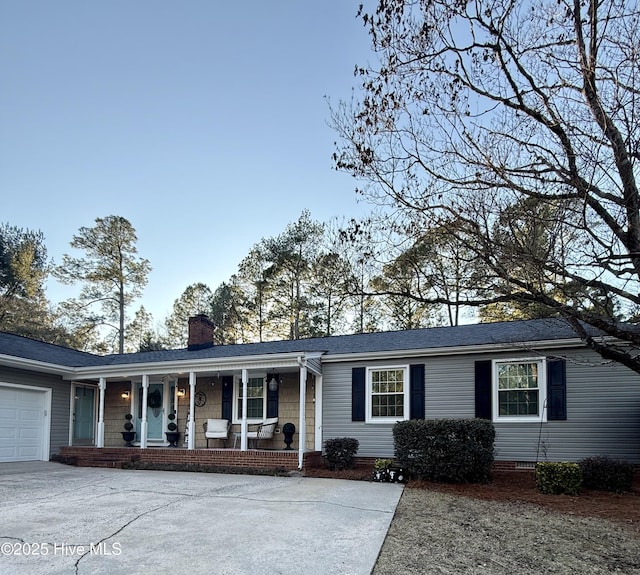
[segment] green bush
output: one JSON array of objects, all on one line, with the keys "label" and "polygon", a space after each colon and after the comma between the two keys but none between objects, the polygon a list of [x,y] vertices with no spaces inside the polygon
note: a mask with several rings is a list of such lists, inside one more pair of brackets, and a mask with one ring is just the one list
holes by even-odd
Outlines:
[{"label": "green bush", "polygon": [[384,458],[377,458],[374,463],[374,469],[379,470],[383,470],[393,465],[393,461],[392,459]]},{"label": "green bush", "polygon": [[578,495],[582,484],[582,474],[580,466],[576,463],[564,462],[541,462],[536,464],[535,477],[536,475],[536,485],[539,491],[545,494],[551,494],[556,495],[561,494],[574,495]]},{"label": "green bush", "polygon": [[355,456],[359,447],[359,442],[357,439],[344,437],[344,438],[327,439],[324,444],[325,459],[327,467],[333,470],[350,469],[354,467],[355,463]]},{"label": "green bush", "polygon": [[583,485],[586,488],[604,491],[619,492],[631,491],[633,480],[633,465],[627,462],[613,459],[606,456],[595,457],[587,458],[580,461],[580,466],[582,471]]},{"label": "green bush", "polygon": [[490,481],[494,455],[495,428],[490,421],[482,419],[440,419],[436,420],[414,420],[398,422],[393,429],[395,455],[398,465],[406,469],[411,477],[435,481],[459,483],[485,483]]}]

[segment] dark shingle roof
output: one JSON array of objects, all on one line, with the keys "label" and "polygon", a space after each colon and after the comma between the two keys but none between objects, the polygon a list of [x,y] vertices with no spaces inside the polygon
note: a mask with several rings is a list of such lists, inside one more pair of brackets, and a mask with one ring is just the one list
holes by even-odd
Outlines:
[{"label": "dark shingle roof", "polygon": [[0,355],[6,355],[68,367],[83,367],[102,364],[104,358],[96,355],[23,337],[13,334],[5,332],[0,332]]},{"label": "dark shingle roof", "polygon": [[563,319],[541,319],[522,321],[479,324],[400,331],[337,336],[331,337],[231,345],[222,345],[195,351],[184,349],[104,356],[99,356],[0,332],[0,354],[71,367],[81,367],[174,361],[185,361],[211,358],[216,359],[298,352],[321,352],[329,355],[336,355],[424,349],[436,350],[442,348],[451,348],[484,345],[493,345],[575,338],[576,334]]}]

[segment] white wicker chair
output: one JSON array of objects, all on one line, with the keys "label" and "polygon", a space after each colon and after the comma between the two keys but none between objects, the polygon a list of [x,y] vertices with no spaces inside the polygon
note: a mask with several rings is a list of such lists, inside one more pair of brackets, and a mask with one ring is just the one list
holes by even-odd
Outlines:
[{"label": "white wicker chair", "polygon": [[247,432],[247,437],[249,444],[252,440],[254,443],[254,448],[258,449],[258,444],[260,440],[271,439],[273,436],[278,422],[278,418],[268,418],[258,425],[257,429]]}]

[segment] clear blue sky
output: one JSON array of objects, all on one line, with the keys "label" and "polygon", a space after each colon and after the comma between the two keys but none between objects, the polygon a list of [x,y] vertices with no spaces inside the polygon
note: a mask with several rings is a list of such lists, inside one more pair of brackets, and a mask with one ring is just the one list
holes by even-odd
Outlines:
[{"label": "clear blue sky", "polygon": [[[329,126],[328,96],[334,104],[351,96],[354,66],[372,59],[366,30],[355,16],[359,1],[250,0],[243,2],[204,0],[0,0],[0,221],[44,232],[49,255],[59,264],[63,253],[71,253],[69,242],[81,226],[93,226],[95,218],[118,214],[127,218],[137,231],[139,255],[150,260],[153,269],[142,302],[158,322],[168,314],[174,301],[188,285],[202,280],[214,289],[236,271],[237,264],[262,237],[277,235],[306,208],[316,220],[327,221],[334,217],[358,217],[370,209],[355,198],[355,179],[332,170],[331,155],[336,135]],[[69,294],[53,283],[46,294],[54,302]]]}]

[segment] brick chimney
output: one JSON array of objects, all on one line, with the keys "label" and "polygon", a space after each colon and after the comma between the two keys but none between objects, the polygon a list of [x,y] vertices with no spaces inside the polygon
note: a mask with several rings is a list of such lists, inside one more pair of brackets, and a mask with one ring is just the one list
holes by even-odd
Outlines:
[{"label": "brick chimney", "polygon": [[213,347],[214,324],[208,317],[206,314],[199,314],[188,319],[188,350],[191,351],[199,350]]}]

